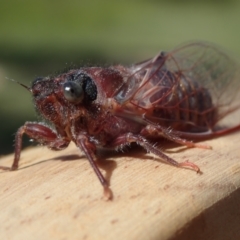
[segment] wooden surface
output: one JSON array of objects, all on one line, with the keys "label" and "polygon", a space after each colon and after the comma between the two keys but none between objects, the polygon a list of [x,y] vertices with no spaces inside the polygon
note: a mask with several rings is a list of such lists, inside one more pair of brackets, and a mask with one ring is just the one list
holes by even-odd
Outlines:
[{"label": "wooden surface", "polygon": [[[104,201],[100,184],[88,162],[79,150],[73,144],[64,151],[55,152],[43,147],[30,148],[23,151],[19,170],[14,172],[0,172],[0,210],[0,239],[42,239],[46,240],[51,239],[145,239],[169,239],[173,240],[182,239],[240,239],[240,132],[205,142],[213,147],[213,150],[193,149],[183,149],[168,143],[163,143],[162,147],[167,149],[169,155],[179,161],[189,160],[197,164],[202,170],[202,175],[197,174],[193,171],[185,169],[179,169],[163,163],[138,148],[131,150],[127,149],[125,153],[106,154],[107,161],[101,161],[101,170],[110,181],[114,197],[113,201]],[[13,155],[1,157],[0,165],[11,166]]]}]

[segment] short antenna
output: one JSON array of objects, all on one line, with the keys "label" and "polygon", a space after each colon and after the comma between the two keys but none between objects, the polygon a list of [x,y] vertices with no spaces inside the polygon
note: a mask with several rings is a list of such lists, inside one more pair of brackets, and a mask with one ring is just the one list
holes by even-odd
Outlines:
[{"label": "short antenna", "polygon": [[7,79],[18,84],[26,89],[31,92],[32,92],[32,89],[29,87],[13,79],[11,79],[7,77],[5,78]]}]

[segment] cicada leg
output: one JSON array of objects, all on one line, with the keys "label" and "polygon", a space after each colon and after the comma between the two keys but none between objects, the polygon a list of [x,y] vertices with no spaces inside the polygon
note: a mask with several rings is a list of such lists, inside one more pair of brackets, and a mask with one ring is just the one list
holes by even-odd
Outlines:
[{"label": "cicada leg", "polygon": [[15,150],[14,159],[13,163],[11,167],[8,167],[0,166],[0,169],[5,170],[13,171],[18,169],[19,162],[20,158],[22,143],[22,138],[23,134],[29,135],[28,136],[32,139],[33,139],[46,146],[53,150],[61,150],[65,148],[69,145],[70,141],[66,138],[59,136],[55,131],[41,123],[27,122],[23,125],[23,126],[19,128],[16,134],[15,139]]},{"label": "cicada leg", "polygon": [[90,142],[88,137],[84,135],[79,135],[77,138],[76,143],[79,148],[84,152],[89,162],[97,176],[99,180],[103,187],[104,191],[104,196],[106,200],[109,200],[113,198],[112,192],[107,181],[102,174],[97,165],[95,159],[96,146],[92,143]]},{"label": "cicada leg", "polygon": [[138,144],[148,151],[158,156],[165,161],[170,164],[177,167],[190,168],[194,170],[198,173],[200,173],[200,168],[196,165],[193,163],[187,161],[179,163],[180,162],[178,162],[166,155],[156,147],[149,142],[148,141],[147,139],[140,135],[131,133],[127,133],[117,137],[111,144],[111,146],[117,148],[117,147],[121,147],[125,145],[127,145],[134,142]]},{"label": "cicada leg", "polygon": [[158,137],[163,137],[168,139],[176,143],[189,147],[193,147],[207,149],[212,149],[212,147],[208,145],[195,143],[191,141],[185,139],[178,136],[178,132],[176,130],[176,133],[173,129],[169,128],[162,127],[162,126],[145,119],[145,121],[150,125],[148,125],[141,131],[141,135],[145,136],[149,136],[157,138]]}]

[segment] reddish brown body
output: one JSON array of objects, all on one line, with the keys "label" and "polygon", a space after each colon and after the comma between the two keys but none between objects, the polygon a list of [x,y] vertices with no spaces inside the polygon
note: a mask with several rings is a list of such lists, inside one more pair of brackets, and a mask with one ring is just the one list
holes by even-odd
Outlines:
[{"label": "reddish brown body", "polygon": [[155,154],[169,163],[178,167],[189,167],[199,172],[199,167],[189,161],[178,163],[149,142],[163,137],[190,147],[210,148],[207,146],[199,145],[185,139],[205,138],[224,134],[240,128],[239,122],[234,126],[230,126],[220,130],[216,130],[216,124],[227,115],[239,108],[239,65],[231,58],[218,48],[206,43],[193,43],[181,47],[168,53],[162,52],[154,58],[128,68],[121,66],[115,66],[107,68],[91,67],[71,70],[66,73],[56,76],[36,79],[30,88],[36,108],[43,118],[53,125],[53,128],[44,123],[33,123],[27,122],[18,131],[16,135],[15,158],[11,170],[17,169],[21,150],[22,134],[26,134],[32,138],[54,150],[65,149],[72,140],[85,154],[97,175],[105,190],[105,194],[110,198],[110,191],[107,183],[97,166],[95,160],[97,147],[101,147],[117,149],[133,142],[137,143],[149,151]]}]

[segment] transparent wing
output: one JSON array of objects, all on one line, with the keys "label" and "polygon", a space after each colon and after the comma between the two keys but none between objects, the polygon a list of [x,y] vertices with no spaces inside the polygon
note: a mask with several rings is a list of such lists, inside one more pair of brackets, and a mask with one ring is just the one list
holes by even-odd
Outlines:
[{"label": "transparent wing", "polygon": [[217,108],[219,117],[226,115],[231,110],[239,106],[240,76],[240,66],[237,60],[233,58],[218,47],[208,43],[193,43],[188,45],[180,47],[169,53],[166,61],[165,62],[167,69],[172,72],[181,71],[185,78],[190,79],[209,91],[209,93],[212,99],[212,104]]},{"label": "transparent wing", "polygon": [[130,70],[131,76],[127,79],[127,83],[118,96],[118,99],[126,109],[126,112],[132,112],[138,115],[142,114],[146,115],[149,119],[155,119],[155,121],[178,122],[194,125],[206,126],[209,130],[218,122],[226,116],[238,109],[240,105],[240,64],[233,57],[214,45],[203,42],[196,42],[181,46],[168,53],[163,52],[154,58],[133,66]]}]

